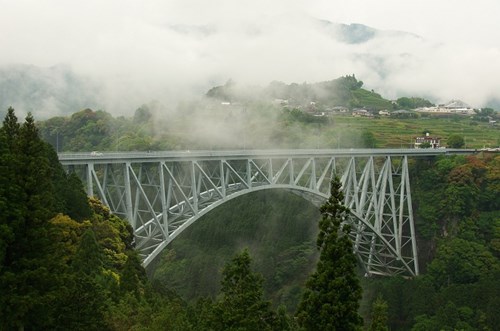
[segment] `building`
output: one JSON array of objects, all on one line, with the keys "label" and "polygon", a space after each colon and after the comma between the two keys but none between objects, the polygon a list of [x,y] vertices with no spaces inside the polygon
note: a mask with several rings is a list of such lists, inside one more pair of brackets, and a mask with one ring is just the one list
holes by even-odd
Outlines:
[{"label": "building", "polygon": [[429,107],[421,107],[414,110],[421,113],[428,113],[440,115],[448,115],[452,114],[465,115],[474,115],[475,113],[474,109],[464,102],[460,100],[452,100],[446,104],[441,104],[437,106]]},{"label": "building", "polygon": [[429,144],[429,148],[440,148],[440,144],[441,138],[439,137],[431,137],[428,132],[424,137],[416,137],[415,140],[414,146],[416,149],[421,148],[421,145],[424,144],[428,143]]},{"label": "building", "polygon": [[374,115],[372,113],[365,109],[357,109],[352,111],[352,116],[357,117],[373,117]]},{"label": "building", "polygon": [[474,115],[475,113],[472,107],[460,100],[451,100],[450,102],[446,104],[441,106],[443,108],[453,113],[467,115]]}]

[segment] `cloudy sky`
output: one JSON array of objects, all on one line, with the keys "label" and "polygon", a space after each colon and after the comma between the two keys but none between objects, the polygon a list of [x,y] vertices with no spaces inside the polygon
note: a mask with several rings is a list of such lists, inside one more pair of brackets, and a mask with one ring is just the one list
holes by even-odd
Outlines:
[{"label": "cloudy sky", "polygon": [[[228,79],[244,84],[266,85],[273,80],[293,83],[325,81],[350,73],[364,81],[366,89],[374,89],[385,97],[415,96],[430,97],[435,103],[457,98],[479,108],[493,99],[500,100],[500,0],[278,0],[104,0],[0,0],[0,66],[27,64],[44,67],[65,64],[78,73],[98,80],[105,85],[107,100],[102,102],[109,108],[123,107],[117,100],[140,103],[153,99],[163,100],[188,95],[193,91],[206,91],[207,87],[224,84]],[[375,38],[356,45],[342,42],[337,35],[320,24],[321,20],[345,24],[360,23],[384,32]],[[409,32],[405,34],[385,33],[395,31]]]}]

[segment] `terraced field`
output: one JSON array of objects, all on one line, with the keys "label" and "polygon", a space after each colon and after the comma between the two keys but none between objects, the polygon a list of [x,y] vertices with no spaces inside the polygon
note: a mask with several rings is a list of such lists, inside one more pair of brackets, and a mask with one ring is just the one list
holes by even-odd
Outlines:
[{"label": "terraced field", "polygon": [[373,134],[377,142],[377,147],[408,147],[413,144],[415,136],[422,136],[425,132],[429,132],[433,136],[442,137],[441,144],[445,146],[449,135],[456,134],[463,136],[467,148],[472,148],[495,147],[500,146],[500,125],[495,126],[482,122],[473,122],[466,118],[441,118],[437,117],[412,119],[374,118],[364,118],[348,116],[338,116],[333,118],[334,127],[343,130],[347,129],[359,131],[369,131]]}]

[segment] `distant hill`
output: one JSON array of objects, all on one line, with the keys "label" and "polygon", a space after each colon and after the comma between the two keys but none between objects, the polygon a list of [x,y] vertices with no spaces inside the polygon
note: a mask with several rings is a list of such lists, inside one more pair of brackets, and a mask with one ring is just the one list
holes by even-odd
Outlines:
[{"label": "distant hill", "polygon": [[362,88],[363,84],[361,80],[356,79],[355,75],[349,75],[332,80],[315,83],[307,83],[299,84],[295,83],[287,84],[277,81],[271,82],[266,88],[253,88],[251,93],[249,93],[249,87],[241,86],[230,80],[224,85],[211,88],[206,94],[207,97],[220,100],[222,102],[233,102],[242,103],[254,100],[266,100],[271,102],[280,103],[285,106],[304,110],[319,111],[334,107],[361,108],[365,108],[370,110],[393,109],[394,105],[390,100],[384,99],[380,94]]},{"label": "distant hill", "polygon": [[86,108],[97,108],[101,88],[97,83],[76,73],[68,67],[63,65],[58,65],[47,68],[20,64],[0,67],[0,115],[4,115],[7,108],[12,106],[20,118],[29,111],[33,113],[37,119],[44,119],[59,115],[68,115],[76,111]]}]

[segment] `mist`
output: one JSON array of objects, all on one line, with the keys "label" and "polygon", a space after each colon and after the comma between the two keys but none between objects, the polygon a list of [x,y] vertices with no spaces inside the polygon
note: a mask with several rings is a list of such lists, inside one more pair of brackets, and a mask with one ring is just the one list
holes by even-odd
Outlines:
[{"label": "mist", "polygon": [[[265,86],[274,80],[286,83],[321,82],[352,74],[364,82],[364,87],[376,91],[386,98],[393,99],[403,96],[426,97],[437,104],[459,98],[474,107],[483,107],[500,98],[497,81],[500,74],[500,48],[497,43],[500,23],[492,16],[500,5],[491,0],[480,0],[474,8],[466,1],[455,1],[452,8],[428,0],[403,4],[397,1],[385,0],[373,4],[369,1],[275,1],[271,4],[265,1],[237,2],[219,0],[208,3],[201,1],[119,1],[71,3],[62,0],[44,2],[26,1],[1,1],[0,28],[8,33],[0,34],[0,69],[7,72],[13,65],[37,68],[42,74],[46,92],[33,110],[25,106],[19,98],[39,90],[24,79],[27,86],[14,86],[13,90],[25,92],[0,91],[0,106],[12,105],[22,111],[30,111],[43,117],[59,115],[71,109],[75,111],[88,107],[105,110],[114,115],[130,115],[143,103],[156,100],[169,107],[198,98],[213,86],[221,85],[230,79],[243,86]],[[73,98],[71,102],[63,100],[65,93]],[[52,69],[65,67],[65,74]],[[79,83],[78,88],[70,86],[76,79]],[[72,74],[74,79],[65,79]]]}]

